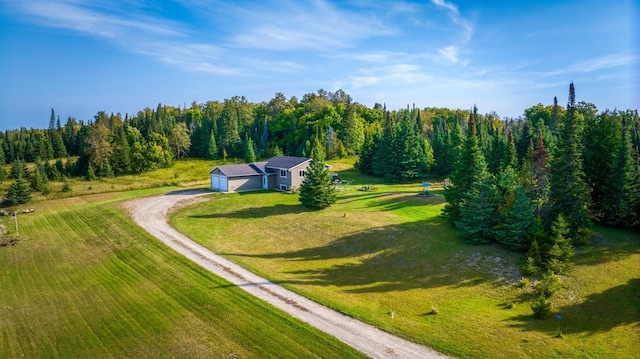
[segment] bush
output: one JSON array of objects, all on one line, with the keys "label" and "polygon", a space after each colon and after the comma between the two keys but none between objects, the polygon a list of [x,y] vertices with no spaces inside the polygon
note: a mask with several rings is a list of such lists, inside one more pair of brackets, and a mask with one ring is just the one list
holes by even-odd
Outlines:
[{"label": "bush", "polygon": [[527,277],[534,276],[537,272],[538,274],[539,269],[538,265],[536,263],[535,259],[531,257],[527,257],[527,261],[526,262],[521,268],[522,274]]},{"label": "bush", "polygon": [[535,287],[537,292],[547,297],[551,297],[555,293],[563,287],[563,283],[558,275],[548,271],[543,276],[542,280],[537,283]]},{"label": "bush", "polygon": [[522,277],[518,284],[518,287],[525,289],[526,289],[530,286],[530,282],[529,278],[526,277]]},{"label": "bush", "polygon": [[551,303],[547,297],[543,294],[540,294],[539,296],[530,302],[531,308],[533,312],[534,317],[542,319],[548,315],[551,311]]}]

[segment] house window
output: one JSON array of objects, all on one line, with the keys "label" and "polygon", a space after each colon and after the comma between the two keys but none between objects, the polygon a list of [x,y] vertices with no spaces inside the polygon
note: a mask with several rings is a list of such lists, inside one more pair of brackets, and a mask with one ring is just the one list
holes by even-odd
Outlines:
[{"label": "house window", "polygon": [[306,173],[305,174],[305,170],[299,170],[299,177],[301,178],[305,177]]},{"label": "house window", "polygon": [[285,191],[287,191],[287,185],[281,184],[280,186],[280,190]]},{"label": "house window", "polygon": [[287,177],[287,171],[282,169],[280,171],[280,177],[285,178]]}]

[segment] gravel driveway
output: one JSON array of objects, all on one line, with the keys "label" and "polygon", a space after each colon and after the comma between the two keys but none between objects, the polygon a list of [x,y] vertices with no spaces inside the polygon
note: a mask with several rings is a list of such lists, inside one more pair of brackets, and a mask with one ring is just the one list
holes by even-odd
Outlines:
[{"label": "gravel driveway", "polygon": [[198,202],[202,195],[211,194],[205,191],[176,191],[163,195],[138,199],[124,203],[131,215],[134,221],[151,234],[176,251],[215,274],[240,287],[255,296],[277,307],[291,315],[335,337],[369,356],[376,358],[448,358],[431,349],[400,338],[323,306],[271,282],[220,256],[198,244],[174,229],[167,222],[167,215],[171,210]]}]

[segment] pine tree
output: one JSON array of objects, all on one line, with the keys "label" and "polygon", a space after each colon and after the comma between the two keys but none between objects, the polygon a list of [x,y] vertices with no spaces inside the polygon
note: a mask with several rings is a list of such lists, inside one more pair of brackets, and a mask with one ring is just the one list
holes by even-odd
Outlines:
[{"label": "pine tree", "polygon": [[95,180],[96,179],[96,175],[92,165],[89,162],[87,169],[86,176],[86,180],[91,181]]},{"label": "pine tree", "polygon": [[414,179],[426,176],[427,166],[424,151],[424,141],[416,131],[414,122],[405,119],[398,123],[398,131],[395,137],[399,151],[394,154],[396,166],[392,173],[392,177],[404,179]]},{"label": "pine tree", "polygon": [[218,157],[218,150],[216,141],[212,131],[210,135],[209,147],[208,148],[205,157],[207,159],[217,159]]},{"label": "pine tree", "polygon": [[31,199],[32,190],[27,180],[22,177],[19,177],[9,186],[8,191],[4,199],[4,204],[8,206],[13,206],[15,205],[28,203]]},{"label": "pine tree", "polygon": [[377,148],[377,141],[372,135],[367,135],[364,143],[360,151],[359,156],[354,166],[357,170],[366,175],[370,175],[373,174],[373,167],[374,158]]},{"label": "pine tree", "polygon": [[478,244],[491,242],[494,237],[494,229],[498,220],[498,194],[493,181],[493,177],[489,172],[481,149],[478,142],[474,112],[470,114],[468,135],[460,159],[456,164],[455,171],[452,177],[453,185],[445,189],[445,197],[448,203],[444,211],[445,216],[451,219],[460,233],[461,237],[470,243]]},{"label": "pine tree", "polygon": [[377,145],[377,149],[374,156],[371,168],[372,167],[373,174],[377,176],[388,177],[392,176],[396,167],[395,164],[397,160],[394,155],[394,130],[390,122],[384,129],[381,137]]},{"label": "pine tree", "polygon": [[28,170],[24,161],[20,160],[16,160],[12,162],[12,163],[10,171],[11,178],[16,179],[21,178],[25,178],[29,176]]},{"label": "pine tree", "polygon": [[244,157],[245,163],[252,163],[256,161],[256,158],[254,150],[254,144],[253,140],[249,137],[247,136],[245,143],[245,155]]},{"label": "pine tree", "polygon": [[550,185],[551,185],[550,201],[551,205],[551,218],[557,218],[560,214],[564,217],[570,229],[570,238],[575,242],[585,241],[591,227],[588,210],[590,202],[589,197],[589,192],[582,167],[582,145],[581,138],[583,118],[581,114],[577,112],[575,101],[575,89],[573,83],[571,83],[566,117],[561,125],[556,154],[552,160]]},{"label": "pine tree", "polygon": [[124,126],[120,125],[116,127],[112,147],[112,152],[109,161],[114,173],[119,174],[126,173],[130,171],[130,149],[129,144],[126,137]]},{"label": "pine tree", "polygon": [[324,163],[324,157],[318,147],[315,147],[312,155],[313,159],[306,171],[305,177],[301,185],[299,195],[299,200],[303,206],[312,209],[322,209],[328,207],[337,201],[337,197],[335,188],[330,174]]},{"label": "pine tree", "polygon": [[34,191],[40,192],[44,194],[49,191],[48,184],[48,178],[45,170],[44,165],[37,157],[35,164],[35,169],[31,177],[31,186]]},{"label": "pine tree", "polygon": [[550,247],[547,252],[546,257],[546,262],[545,264],[548,270],[555,274],[564,274],[569,263],[570,259],[573,255],[573,249],[568,235],[570,230],[562,215],[559,215],[555,222],[552,225],[551,230]]},{"label": "pine tree", "polygon": [[621,134],[614,152],[613,158],[607,155],[608,174],[601,185],[601,190],[603,195],[598,206],[602,212],[602,216],[600,219],[604,224],[624,227],[630,226],[633,219],[634,214],[632,206],[634,170],[634,164],[632,154],[633,149],[631,143],[628,125],[623,117]]},{"label": "pine tree", "polygon": [[499,227],[496,231],[496,240],[509,249],[518,251],[527,250],[530,246],[529,232],[535,220],[532,203],[522,187],[518,186],[515,191],[513,202],[511,206],[507,206],[503,208],[500,214]]},{"label": "pine tree", "polygon": [[488,185],[490,181],[490,176],[487,169],[487,165],[482,151],[479,145],[476,129],[475,115],[470,113],[468,133],[454,167],[454,171],[451,176],[452,185],[445,189],[445,197],[448,202],[444,210],[444,215],[448,217],[454,222],[460,219],[460,211],[465,193],[471,190],[475,182],[477,186],[484,183]]}]

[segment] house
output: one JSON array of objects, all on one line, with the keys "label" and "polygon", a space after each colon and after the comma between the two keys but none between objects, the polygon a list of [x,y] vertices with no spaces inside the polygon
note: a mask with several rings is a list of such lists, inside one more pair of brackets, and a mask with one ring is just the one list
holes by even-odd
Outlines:
[{"label": "house", "polygon": [[309,158],[286,156],[276,156],[264,162],[257,162],[249,164],[223,165],[216,167],[209,172],[211,180],[211,189],[215,191],[226,192],[234,192],[251,191],[263,189],[272,189],[284,191],[289,191],[298,189],[304,179],[306,170],[311,162]]}]

